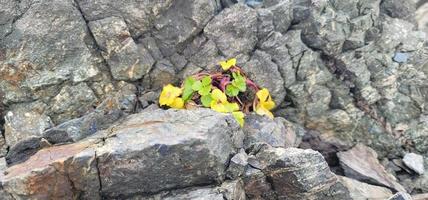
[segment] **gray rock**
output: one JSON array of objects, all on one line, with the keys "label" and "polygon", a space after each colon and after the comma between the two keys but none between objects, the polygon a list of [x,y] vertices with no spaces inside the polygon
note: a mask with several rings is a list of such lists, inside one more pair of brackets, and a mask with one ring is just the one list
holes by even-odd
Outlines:
[{"label": "gray rock", "polygon": [[64,86],[54,98],[54,101],[50,108],[50,112],[57,116],[53,120],[56,124],[64,122],[68,119],[77,117],[81,116],[86,112],[91,109],[97,100],[97,98],[94,93],[92,89],[88,87],[86,83],[81,83],[74,86],[67,86],[69,85]]},{"label": "gray rock", "polygon": [[201,200],[244,200],[246,199],[242,181],[238,179],[239,180],[229,182],[225,182],[217,187],[207,187],[187,189],[174,191],[166,192],[152,196],[146,197],[140,197],[142,198],[136,197],[130,199],[137,200],[156,200],[160,199],[171,200],[178,199]]},{"label": "gray rock", "polygon": [[312,150],[305,150],[293,148],[268,148],[259,152],[256,156],[265,167],[262,170],[272,184],[272,186],[280,199],[282,198],[299,199],[350,199],[349,193],[343,185],[337,181],[337,177],[331,172],[327,164],[320,153]]},{"label": "gray rock", "polygon": [[90,22],[89,26],[93,35],[98,45],[102,50],[102,54],[109,66],[113,77],[117,80],[125,80],[134,81],[139,79],[149,72],[154,62],[152,57],[149,52],[142,45],[137,45],[131,36],[126,23],[121,18],[115,17],[107,18]]},{"label": "gray rock", "polygon": [[250,199],[276,199],[278,198],[271,185],[264,174],[261,170],[249,167],[250,168],[247,168],[243,177],[243,179],[245,187],[245,192],[246,196]]},{"label": "gray rock", "polygon": [[157,16],[164,12],[170,8],[174,1],[169,0],[165,1],[151,2],[137,2],[129,1],[123,2],[103,0],[89,1],[77,0],[78,5],[82,12],[86,20],[91,21],[107,18],[113,16],[121,16],[125,22],[130,26],[128,27],[133,38],[138,38],[144,33],[151,30],[155,16]]},{"label": "gray rock", "polygon": [[411,169],[420,175],[424,173],[424,161],[423,156],[422,156],[418,154],[412,153],[408,153],[404,156],[403,160],[404,164]]},{"label": "gray rock", "polygon": [[[52,198],[64,199],[65,198],[76,198],[81,197],[87,199],[100,199],[98,190],[100,188],[97,169],[96,165],[95,150],[89,147],[89,142],[84,143],[78,143],[44,149],[40,151],[24,163],[13,166],[7,169],[3,184],[4,190],[11,195],[13,199]],[[29,184],[30,181],[37,184]],[[58,188],[58,190],[52,190],[52,188]]]},{"label": "gray rock", "polygon": [[49,117],[37,110],[32,110],[33,105],[30,105],[25,106],[17,107],[8,112],[5,117],[5,137],[7,145],[11,147],[17,144],[21,141],[33,137],[37,137],[41,136],[46,129],[53,127],[53,123]]},{"label": "gray rock", "polygon": [[243,68],[248,74],[250,78],[254,81],[261,87],[267,88],[272,96],[273,99],[278,106],[284,101],[285,95],[284,81],[279,71],[278,67],[272,60],[270,55],[260,50],[256,50],[251,58],[251,60],[245,64]]},{"label": "gray rock", "polygon": [[114,110],[106,112],[99,110],[90,113],[79,118],[74,119],[63,123],[59,125],[47,130],[43,133],[42,137],[46,139],[53,144],[71,142],[75,142],[80,140],[86,137],[94,134],[98,131],[108,128],[110,125],[121,117],[123,113],[119,110]]},{"label": "gray rock", "polygon": [[408,58],[409,60],[409,55],[408,53],[404,53],[399,52],[395,53],[395,54],[393,58],[394,61],[399,63],[403,63],[407,62]]},{"label": "gray rock", "polygon": [[294,146],[295,139],[295,133],[293,130],[285,128],[284,123],[285,119],[277,117],[273,120],[263,116],[253,114],[246,116],[243,131],[245,135],[244,142],[244,148],[249,149],[255,145],[263,144],[267,144],[274,147],[290,147]]},{"label": "gray rock", "polygon": [[384,0],[386,1],[382,1],[381,8],[382,12],[383,12],[388,15],[395,18],[399,18],[407,20],[413,22],[415,21],[415,17],[416,7],[415,3],[411,1],[401,0]]},{"label": "gray rock", "polygon": [[7,167],[6,165],[6,161],[4,157],[0,158],[0,200],[14,200],[10,194],[5,191],[3,187],[4,175],[4,171],[5,171]]},{"label": "gray rock", "polygon": [[354,148],[345,152],[340,152],[337,154],[340,160],[340,164],[344,170],[346,176],[354,179],[375,184],[384,186],[397,191],[406,191],[397,181],[395,177],[388,173],[382,165],[378,162],[376,152],[372,149],[361,144],[357,144]]},{"label": "gray rock", "polygon": [[204,30],[204,34],[211,40],[215,42],[218,48],[224,56],[229,57],[233,57],[239,54],[246,54],[252,51],[256,44],[257,40],[257,15],[256,11],[245,5],[239,3],[225,9],[220,13],[213,18],[207,25]]},{"label": "gray rock", "polygon": [[158,61],[154,67],[154,68],[150,73],[151,89],[156,90],[160,89],[164,86],[170,83],[174,83],[175,81],[176,76],[176,72],[173,65],[170,61],[169,61],[165,59]]},{"label": "gray rock", "polygon": [[[119,124],[86,139],[72,144],[51,147],[40,150],[36,154],[26,161],[8,168],[4,183],[4,190],[16,198],[53,198],[82,197],[86,199],[99,199],[100,195],[107,197],[129,196],[141,193],[155,193],[169,189],[219,183],[224,182],[225,172],[230,156],[236,153],[238,141],[233,141],[240,133],[239,126],[231,116],[204,109],[187,111],[171,110],[165,111],[157,110],[131,115]],[[227,198],[242,197],[242,192],[232,187],[224,186],[224,194]],[[54,188],[62,188],[58,190],[50,190]]]},{"label": "gray rock", "polygon": [[[121,195],[127,195],[135,193],[154,193],[164,190],[219,182],[224,179],[226,166],[230,155],[236,152],[233,139],[235,134],[243,134],[238,131],[238,125],[230,126],[235,123],[230,116],[219,114],[213,111],[203,109],[184,111],[171,110],[165,111],[159,110],[130,116],[121,124],[112,128],[110,133],[116,136],[105,140],[104,145],[97,150],[98,165],[100,172],[102,191],[105,196],[114,197]],[[194,148],[200,149],[195,153]],[[164,177],[161,179],[154,177]]]},{"label": "gray rock", "polygon": [[243,175],[248,163],[247,158],[248,160],[248,155],[242,149],[242,151],[236,154],[231,158],[228,168],[226,172],[226,177],[233,180],[236,179],[242,175]]},{"label": "gray rock", "polygon": [[391,197],[387,199],[389,200],[412,200],[412,198],[408,193],[404,192],[399,192],[395,194]]},{"label": "gray rock", "polygon": [[287,32],[291,24],[293,15],[292,6],[292,1],[280,1],[274,5],[270,5],[268,4],[273,2],[265,2],[265,7],[272,12],[273,16],[273,23],[276,31],[283,33]]},{"label": "gray rock", "polygon": [[216,7],[215,3],[209,0],[203,0],[195,2],[184,0],[180,0],[176,1],[172,1],[172,5],[154,21],[154,26],[153,35],[159,42],[162,53],[166,56],[173,55],[176,47],[178,50],[182,49],[185,43],[201,32],[205,26],[214,16],[216,12]]},{"label": "gray rock", "polygon": [[350,193],[351,199],[355,200],[362,199],[369,199],[373,200],[380,199],[386,199],[392,196],[392,194],[390,190],[386,188],[373,185],[370,185],[356,180],[341,176],[338,176],[339,181],[348,189]]}]

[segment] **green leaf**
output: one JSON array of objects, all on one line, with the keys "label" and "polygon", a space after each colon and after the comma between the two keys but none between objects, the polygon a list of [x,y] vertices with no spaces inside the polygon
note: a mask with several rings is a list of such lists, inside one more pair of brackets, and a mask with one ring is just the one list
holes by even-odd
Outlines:
[{"label": "green leaf", "polygon": [[232,114],[235,119],[237,120],[241,127],[243,127],[244,123],[244,118],[245,116],[243,112],[233,112]]},{"label": "green leaf", "polygon": [[195,81],[192,86],[192,89],[195,91],[199,91],[201,89],[202,85],[201,81],[197,80],[199,81]]},{"label": "green leaf", "polygon": [[202,86],[212,85],[211,84],[212,80],[210,76],[205,76],[202,80]]},{"label": "green leaf", "polygon": [[192,96],[194,92],[191,88],[185,88],[183,91],[182,97],[184,102],[186,102],[190,99],[191,99]]},{"label": "green leaf", "polygon": [[206,85],[208,86],[204,86],[197,92],[202,96],[204,96],[210,94],[211,90],[211,85]]},{"label": "green leaf", "polygon": [[201,101],[204,107],[210,107],[210,105],[213,100],[213,99],[210,94],[206,95],[205,95],[201,97]]},{"label": "green leaf", "polygon": [[226,90],[227,91],[225,91],[228,96],[233,97],[237,96],[238,95],[240,90],[238,90],[240,89],[231,84],[229,84],[228,86],[227,84]]},{"label": "green leaf", "polygon": [[186,102],[190,99],[191,99],[192,96],[194,91],[193,92],[192,86],[196,80],[194,78],[190,76],[191,77],[186,78],[184,82],[184,87],[182,97],[184,102]]},{"label": "green leaf", "polygon": [[246,90],[246,80],[243,76],[238,73],[233,73],[232,75],[234,78],[233,82],[232,80],[232,85],[233,85],[238,88],[241,92],[245,92]]},{"label": "green leaf", "polygon": [[185,87],[190,87],[191,89],[192,85],[197,81],[191,76],[190,76],[186,78],[184,82],[184,87],[187,88]]}]

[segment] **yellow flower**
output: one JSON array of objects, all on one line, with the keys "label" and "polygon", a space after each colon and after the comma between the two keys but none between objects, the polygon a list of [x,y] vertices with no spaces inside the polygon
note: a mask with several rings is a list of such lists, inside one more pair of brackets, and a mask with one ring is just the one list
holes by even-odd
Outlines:
[{"label": "yellow flower", "polygon": [[236,58],[231,58],[233,59],[230,59],[226,61],[222,61],[219,63],[223,70],[225,70],[225,71],[231,68],[231,67],[236,65],[236,60],[237,62]]},{"label": "yellow flower", "polygon": [[273,102],[268,90],[265,88],[263,88],[256,93],[256,95],[259,101],[255,109],[256,113],[260,115],[265,115],[273,119],[274,117],[272,113],[269,111],[271,110],[275,107],[275,103]]},{"label": "yellow flower", "polygon": [[182,98],[176,98],[171,105],[168,105],[172,108],[181,109],[184,107],[184,102]]},{"label": "yellow flower", "polygon": [[178,98],[182,93],[182,89],[174,86],[170,84],[164,86],[159,98],[159,102],[161,106],[166,105],[175,108],[183,108],[184,106],[184,102],[182,98]]},{"label": "yellow flower", "polygon": [[236,103],[231,103],[227,101],[227,97],[225,93],[218,89],[214,89],[211,93],[211,95],[213,99],[210,104],[211,109],[212,109],[218,112],[226,113],[233,112],[239,110],[239,105]]}]

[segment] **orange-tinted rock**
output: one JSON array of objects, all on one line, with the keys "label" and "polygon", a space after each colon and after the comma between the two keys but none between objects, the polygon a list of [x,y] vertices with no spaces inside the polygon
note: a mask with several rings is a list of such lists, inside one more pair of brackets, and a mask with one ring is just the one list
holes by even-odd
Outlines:
[{"label": "orange-tinted rock", "polygon": [[95,150],[91,146],[94,141],[86,141],[84,142],[48,148],[41,150],[25,162],[11,167],[5,171],[6,175],[3,183],[5,191],[11,194],[17,199],[23,198],[38,199],[72,199],[80,197],[95,199],[99,199],[99,189],[98,172],[96,166]]}]

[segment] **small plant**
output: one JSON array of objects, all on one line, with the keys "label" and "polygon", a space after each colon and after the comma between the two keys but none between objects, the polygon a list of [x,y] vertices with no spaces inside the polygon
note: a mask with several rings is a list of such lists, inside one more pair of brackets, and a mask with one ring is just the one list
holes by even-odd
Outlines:
[{"label": "small plant", "polygon": [[159,99],[160,105],[178,109],[198,107],[206,107],[222,113],[231,113],[241,126],[243,126],[245,114],[253,111],[260,115],[264,115],[273,118],[271,110],[276,106],[270,95],[269,91],[265,88],[261,88],[248,78],[242,68],[236,65],[236,58],[219,63],[222,69],[221,72],[201,72],[190,76],[186,78],[180,87],[176,87],[170,84],[164,86]]}]

